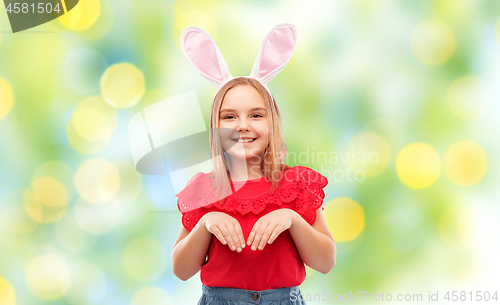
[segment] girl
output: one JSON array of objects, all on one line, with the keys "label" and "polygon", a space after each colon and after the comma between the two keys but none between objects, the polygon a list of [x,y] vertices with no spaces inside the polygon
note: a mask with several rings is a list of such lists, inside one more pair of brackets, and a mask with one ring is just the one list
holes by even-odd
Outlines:
[{"label": "girl", "polygon": [[172,251],[172,263],[174,275],[185,281],[201,270],[202,292],[198,305],[211,304],[229,304],[233,305],[252,304],[305,304],[298,287],[306,277],[304,263],[326,275],[335,265],[336,247],[320,207],[325,196],[323,190],[328,182],[326,178],[314,170],[301,166],[289,167],[282,162],[287,152],[281,129],[281,117],[275,101],[266,85],[289,61],[295,45],[295,28],[289,24],[276,26],[265,38],[250,77],[232,78],[212,37],[200,28],[188,27],[181,36],[181,44],[185,53],[198,70],[219,89],[215,96],[210,116],[210,142],[214,170],[208,174],[199,172],[177,196],[179,209],[182,214],[182,225]]}]

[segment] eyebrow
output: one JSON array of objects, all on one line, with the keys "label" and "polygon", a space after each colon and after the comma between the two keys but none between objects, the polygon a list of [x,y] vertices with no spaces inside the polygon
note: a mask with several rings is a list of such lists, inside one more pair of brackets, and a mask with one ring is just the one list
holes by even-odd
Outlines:
[{"label": "eyebrow", "polygon": [[[256,110],[268,111],[265,108],[261,107],[258,107],[250,109],[250,111],[258,111]],[[236,110],[232,109],[223,109],[222,108],[221,113],[223,112],[227,112],[232,111],[236,112]]]}]

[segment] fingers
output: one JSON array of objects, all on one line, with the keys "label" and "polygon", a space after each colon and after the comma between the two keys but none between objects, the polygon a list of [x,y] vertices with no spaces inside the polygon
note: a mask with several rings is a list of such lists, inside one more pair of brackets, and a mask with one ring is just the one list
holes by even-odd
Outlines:
[{"label": "fingers", "polygon": [[[264,244],[265,244],[271,232],[267,232],[268,227],[270,223],[267,221],[264,222],[261,222],[258,227],[256,231],[255,236],[252,243],[251,249],[254,250],[258,249],[261,250],[263,249],[263,244],[262,246],[261,242],[265,237]],[[257,228],[253,227],[252,231]]]},{"label": "fingers", "polygon": [[223,213],[214,212],[205,220],[205,225],[208,231],[214,235],[221,243],[225,245],[227,244],[232,251],[241,252],[245,245],[244,236],[240,225],[238,221],[232,217],[227,215]]},{"label": "fingers", "polygon": [[236,232],[238,239],[238,245],[242,250],[245,246],[245,242],[244,237],[240,224],[236,221],[237,222],[233,222],[234,226],[234,228]]},{"label": "fingers", "polygon": [[285,230],[279,228],[279,226],[276,226],[269,238],[268,240],[268,244],[270,244],[276,239],[279,234]]},{"label": "fingers", "polygon": [[279,235],[277,234],[280,234],[275,232],[279,232],[280,228],[279,224],[277,225],[269,225],[263,234],[259,244],[258,249],[263,250],[265,246],[271,239],[270,239],[273,234]]},{"label": "fingers", "polygon": [[[249,245],[249,246],[253,244],[256,234],[258,231],[262,222],[260,218],[254,225],[250,233],[247,241],[247,245]],[[256,250],[254,249],[252,248],[252,250]]]},{"label": "fingers", "polygon": [[223,236],[222,232],[216,227],[213,230],[212,234],[214,234],[219,241],[220,241],[224,246],[227,242]]},{"label": "fingers", "polygon": [[223,232],[224,236],[228,242],[228,244],[229,248],[233,251],[238,250],[239,253],[241,250],[241,245],[237,245],[239,244],[239,239],[233,224],[227,224],[223,226]]}]

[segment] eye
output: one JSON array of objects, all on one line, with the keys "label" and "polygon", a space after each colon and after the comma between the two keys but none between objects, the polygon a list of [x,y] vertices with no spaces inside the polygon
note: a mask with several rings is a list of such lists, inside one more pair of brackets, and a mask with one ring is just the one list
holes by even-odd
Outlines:
[{"label": "eye", "polygon": [[[236,118],[232,115],[226,115],[226,116],[221,119],[232,119]],[[259,118],[264,117],[260,114],[253,114],[252,117],[255,118]]]}]

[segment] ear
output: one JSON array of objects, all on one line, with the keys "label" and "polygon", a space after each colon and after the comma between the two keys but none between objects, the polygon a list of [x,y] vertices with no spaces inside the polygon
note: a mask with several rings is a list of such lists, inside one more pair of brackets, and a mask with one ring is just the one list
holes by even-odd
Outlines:
[{"label": "ear", "polygon": [[271,30],[264,39],[251,72],[251,77],[256,79],[265,85],[275,77],[286,65],[293,54],[296,43],[296,28],[291,24],[280,24]]},{"label": "ear", "polygon": [[214,86],[219,89],[228,79],[232,77],[226,64],[215,42],[210,34],[200,28],[191,26],[184,29],[181,35],[181,46],[182,50],[188,59],[200,73],[204,77]]}]

